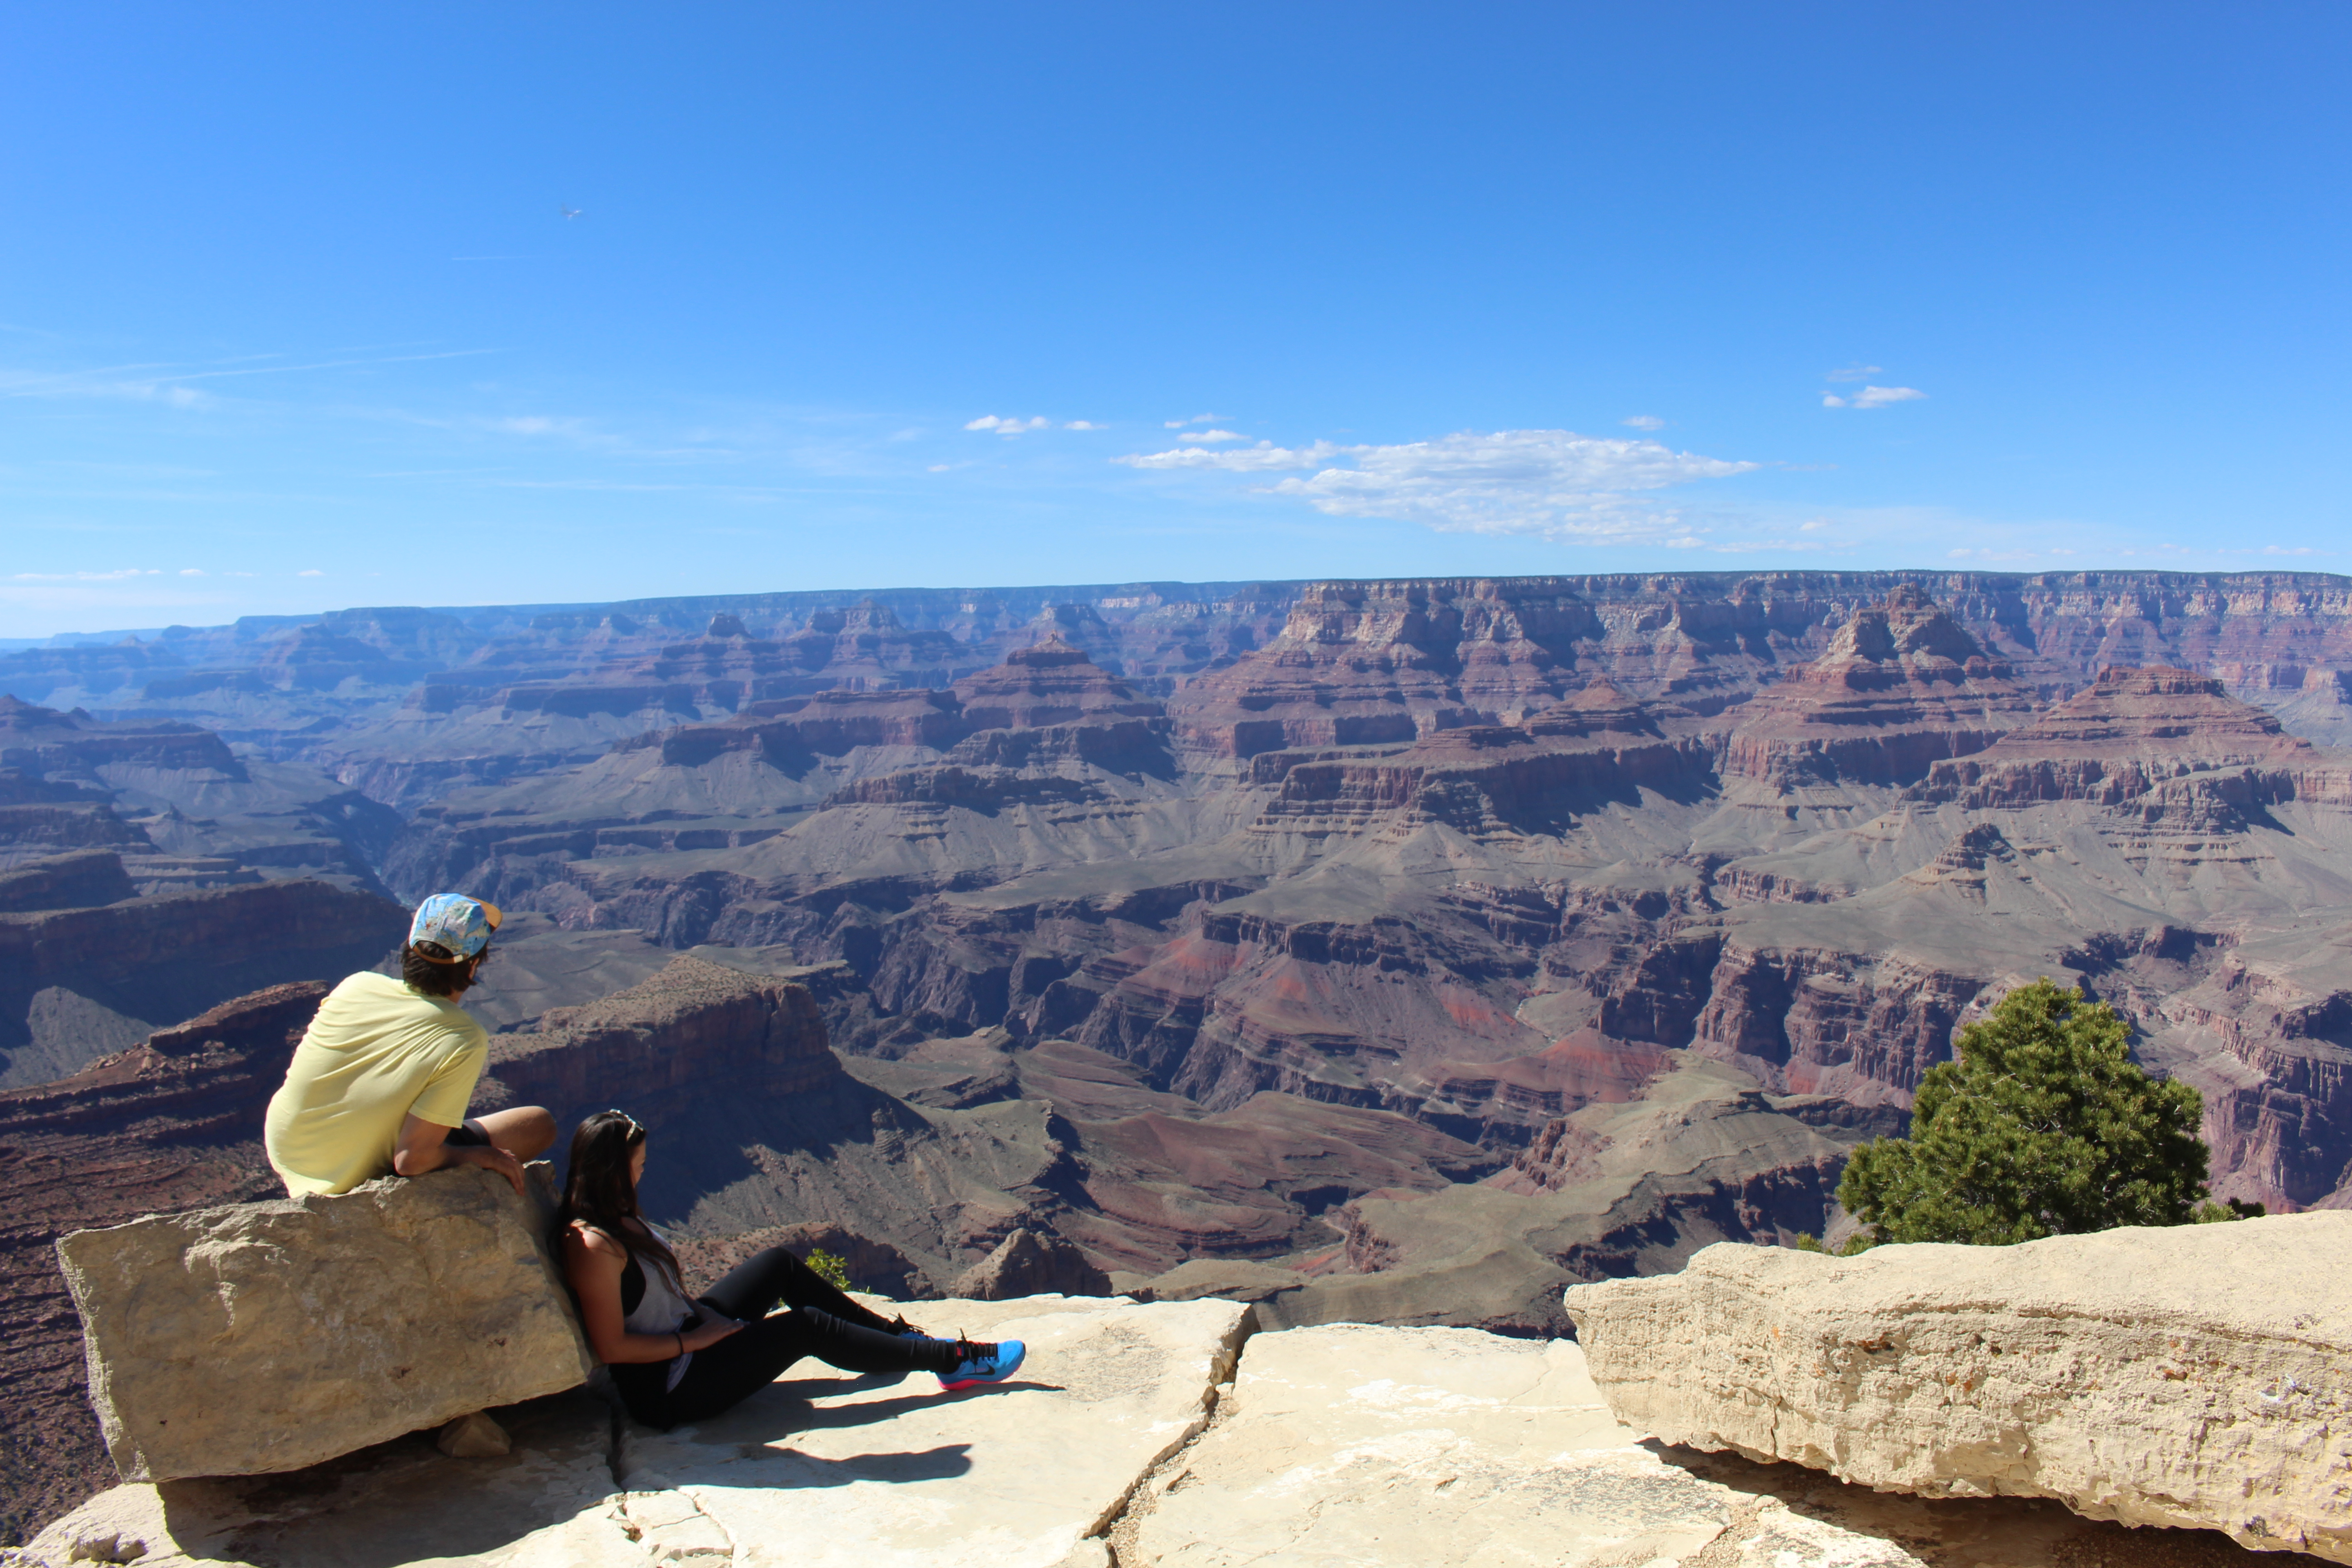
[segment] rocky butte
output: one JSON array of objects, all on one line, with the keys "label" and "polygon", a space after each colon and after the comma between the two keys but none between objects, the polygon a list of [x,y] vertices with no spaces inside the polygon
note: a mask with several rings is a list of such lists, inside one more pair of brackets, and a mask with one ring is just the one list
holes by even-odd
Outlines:
[{"label": "rocky butte", "polygon": [[[0,1417],[0,1463],[19,1539],[109,1480],[49,1247],[59,1232],[268,1194],[257,1121],[310,990],[387,955],[404,900],[457,886],[512,911],[474,1009],[499,1033],[486,1094],[638,1113],[667,1140],[647,1202],[710,1266],[780,1237],[840,1253],[865,1282],[917,1299],[1101,1279],[1145,1306],[1239,1300],[1271,1331],[1349,1323],[1563,1336],[1569,1285],[1674,1273],[1712,1243],[1777,1244],[1837,1223],[1831,1194],[1853,1144],[1904,1127],[1918,1079],[1990,999],[2042,974],[2084,986],[2131,1020],[2139,1059],[2202,1090],[2218,1192],[2288,1214],[2352,1205],[2352,1003],[2340,960],[2352,905],[2352,580],[2317,574],[1819,573],[758,594],[590,606],[375,609],[79,640],[0,656],[0,1176],[11,1196],[8,1352],[30,1392]],[[226,941],[257,921],[289,935],[264,954]]]}]

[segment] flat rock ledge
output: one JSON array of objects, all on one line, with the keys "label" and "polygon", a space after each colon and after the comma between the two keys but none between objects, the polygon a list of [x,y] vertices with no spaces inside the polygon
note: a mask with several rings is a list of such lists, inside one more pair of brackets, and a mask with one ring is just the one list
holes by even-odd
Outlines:
[{"label": "flat rock ledge", "polygon": [[52,1524],[24,1552],[35,1563],[121,1560],[150,1568],[755,1568],[790,1563],[822,1568],[2286,1568],[2209,1532],[2171,1532],[2155,1558],[2147,1532],[2084,1521],[2047,1500],[1934,1501],[1848,1487],[1813,1470],[1664,1447],[1613,1420],[1574,1342],[1507,1339],[1473,1330],[1332,1325],[1250,1335],[1246,1304],[1209,1300],[1168,1304],[1047,1296],[1017,1300],[919,1302],[906,1309],[928,1328],[1029,1342],[1032,1359],[1008,1384],[947,1394],[926,1374],[892,1382],[804,1363],[719,1419],[662,1435],[619,1423],[592,1393],[574,1391],[494,1412],[510,1439],[507,1454],[452,1458],[422,1432],[291,1475],[120,1486]]},{"label": "flat rock ledge", "polygon": [[1886,1246],[1850,1258],[1727,1243],[1699,1250],[1680,1274],[1574,1286],[1563,1296],[1593,1377],[1618,1419],[1671,1444],[1810,1466],[1848,1482],[1928,1498],[2053,1498],[2086,1519],[2220,1531],[2249,1547],[2352,1562],[2352,1213],[2319,1212],[2220,1225],[2125,1229],[2009,1247]]},{"label": "flat rock ledge", "polygon": [[596,1368],[546,1249],[546,1167],[537,1165],[529,1198],[495,1173],[470,1167],[367,1184],[348,1194],[236,1205],[152,1217],[61,1237],[57,1247],[84,1326],[91,1402],[117,1470],[127,1479],[153,1481],[291,1471],[494,1405],[509,1405],[579,1386]]}]

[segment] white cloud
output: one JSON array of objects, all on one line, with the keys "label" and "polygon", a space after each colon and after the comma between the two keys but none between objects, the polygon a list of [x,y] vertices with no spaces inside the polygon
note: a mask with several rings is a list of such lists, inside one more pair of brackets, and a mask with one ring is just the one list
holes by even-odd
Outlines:
[{"label": "white cloud", "polygon": [[1817,531],[1828,528],[1830,524],[1827,519],[1813,519],[1799,524],[1800,531]]},{"label": "white cloud", "polygon": [[325,573],[317,569],[303,569],[296,574],[300,577],[322,577]]},{"label": "white cloud", "polygon": [[179,574],[184,577],[200,577],[207,574],[201,569],[188,568],[180,570]]},{"label": "white cloud", "polygon": [[1850,399],[1830,392],[1822,394],[1822,406],[1829,408],[1852,407],[1857,409],[1877,408],[1897,403],[1926,399],[1929,395],[1914,387],[1887,387],[1873,384],[1865,386]]},{"label": "white cloud", "polygon": [[1620,422],[1624,426],[1648,432],[1654,432],[1664,427],[1666,421],[1658,416],[1648,415],[1638,415],[1625,418]]},{"label": "white cloud", "polygon": [[2264,546],[2262,552],[2270,555],[2310,555],[2317,552],[2312,547],[2305,546],[2287,547],[2273,544]]},{"label": "white cloud", "polygon": [[1486,434],[1465,432],[1433,440],[1395,445],[1339,446],[1324,441],[1291,449],[1262,442],[1252,447],[1217,451],[1196,446],[1113,459],[1140,469],[1202,468],[1248,474],[1314,469],[1265,486],[1266,492],[1296,497],[1330,516],[1381,516],[1415,522],[1444,531],[1537,535],[1559,539],[1681,542],[1658,536],[1685,527],[1677,514],[1643,494],[1696,480],[1748,473],[1760,465],[1676,452],[1656,441],[1585,437],[1567,430],[1519,430]]},{"label": "white cloud", "polygon": [[1214,428],[1211,429],[1186,432],[1186,438],[1192,441],[1217,444],[1244,440],[1245,437],[1234,431]]},{"label": "white cloud", "polygon": [[968,432],[992,432],[1007,437],[1016,437],[1029,431],[1050,427],[1051,421],[1042,416],[1033,416],[1025,421],[1018,416],[1003,417],[990,415],[978,417],[966,423],[963,427]]},{"label": "white cloud", "polygon": [[1067,422],[1063,427],[1071,430],[1088,431],[1097,430],[1103,427],[1087,420],[1080,419]]},{"label": "white cloud", "polygon": [[1180,429],[1191,425],[1211,425],[1228,419],[1233,416],[1213,413],[1206,413],[1187,417],[1164,421],[1164,428]]},{"label": "white cloud", "polygon": [[1835,382],[1861,380],[1870,375],[1883,373],[1883,367],[1876,365],[1852,365],[1844,368],[1825,373],[1824,379]]},{"label": "white cloud", "polygon": [[1342,454],[1371,448],[1343,447],[1321,441],[1301,448],[1278,447],[1263,439],[1251,448],[1220,452],[1195,446],[1150,454],[1131,454],[1114,458],[1114,462],[1142,469],[1215,468],[1232,472],[1277,471],[1315,467]]}]

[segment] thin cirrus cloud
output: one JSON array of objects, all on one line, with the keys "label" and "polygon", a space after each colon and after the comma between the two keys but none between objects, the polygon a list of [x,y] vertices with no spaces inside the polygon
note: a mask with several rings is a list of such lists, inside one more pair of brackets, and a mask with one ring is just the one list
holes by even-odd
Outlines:
[{"label": "thin cirrus cloud", "polygon": [[969,421],[962,426],[966,431],[992,433],[1006,437],[1017,437],[1031,431],[1049,428],[1053,422],[1043,416],[1034,416],[1025,420],[1016,416],[1007,417],[992,415],[985,415]]},{"label": "thin cirrus cloud", "polygon": [[1181,418],[1163,421],[1163,427],[1173,430],[1194,425],[1213,425],[1234,416],[1213,413],[1207,413]]},{"label": "thin cirrus cloud", "polygon": [[1622,419],[1621,425],[1647,432],[1654,432],[1664,427],[1666,421],[1661,417],[1650,415],[1637,415]]},{"label": "thin cirrus cloud", "polygon": [[1391,445],[1339,445],[1324,441],[1292,449],[1265,442],[1244,448],[1214,450],[1198,445],[1112,459],[1143,470],[1202,469],[1244,475],[1289,474],[1256,489],[1305,500],[1326,515],[1391,518],[1444,531],[1542,537],[1591,542],[1683,542],[1664,536],[1685,530],[1680,513],[1653,498],[1670,487],[1749,472],[1761,465],[1676,451],[1650,440],[1586,437],[1569,430],[1514,430],[1486,434],[1465,432],[1432,440]]},{"label": "thin cirrus cloud", "polygon": [[1826,391],[1822,395],[1822,407],[1868,409],[1887,406],[1898,403],[1926,399],[1929,395],[1923,391],[1909,387],[1891,387],[1869,384],[1849,398]]}]

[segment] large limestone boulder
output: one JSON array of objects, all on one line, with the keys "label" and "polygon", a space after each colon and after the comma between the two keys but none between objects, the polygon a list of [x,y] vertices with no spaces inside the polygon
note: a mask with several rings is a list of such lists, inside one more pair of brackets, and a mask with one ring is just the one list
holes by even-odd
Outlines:
[{"label": "large limestone boulder", "polygon": [[2134,1524],[2216,1528],[2253,1548],[2298,1550],[2352,1563],[2352,1213],[2314,1213],[2215,1226],[2124,1229],[2002,1247],[1886,1246],[1851,1258],[1727,1243],[1700,1250],[1680,1274],[1575,1286],[1564,1297],[1594,1378],[1620,1419],[1673,1443],[1806,1465],[1873,1488],[1938,1497],[2053,1497],[2084,1516]]},{"label": "large limestone boulder", "polygon": [[221,1206],[74,1233],[57,1243],[63,1270],[84,1323],[90,1396],[117,1470],[129,1481],[292,1470],[472,1412],[559,1392],[580,1384],[595,1367],[547,1250],[544,1166],[529,1200],[499,1175],[470,1167],[368,1184],[348,1194]]}]

